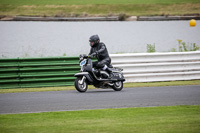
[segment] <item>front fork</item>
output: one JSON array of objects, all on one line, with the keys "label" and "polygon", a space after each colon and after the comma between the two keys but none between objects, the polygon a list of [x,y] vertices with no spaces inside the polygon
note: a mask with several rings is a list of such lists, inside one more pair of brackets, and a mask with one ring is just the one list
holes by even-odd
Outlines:
[{"label": "front fork", "polygon": [[77,81],[80,82],[78,83],[82,85],[84,82],[86,78],[84,75],[81,80]]}]

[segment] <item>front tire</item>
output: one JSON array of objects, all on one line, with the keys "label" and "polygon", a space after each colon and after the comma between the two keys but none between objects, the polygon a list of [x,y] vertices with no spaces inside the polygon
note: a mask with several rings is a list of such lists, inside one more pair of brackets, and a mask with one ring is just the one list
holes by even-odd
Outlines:
[{"label": "front tire", "polygon": [[77,91],[82,92],[82,93],[87,91],[88,87],[88,84],[85,79],[81,85],[80,83],[82,79],[82,77],[77,77],[77,79],[75,81],[75,87]]},{"label": "front tire", "polygon": [[123,88],[123,82],[121,81],[117,81],[119,82],[114,82],[113,87],[112,85],[113,90],[117,91],[121,91]]}]

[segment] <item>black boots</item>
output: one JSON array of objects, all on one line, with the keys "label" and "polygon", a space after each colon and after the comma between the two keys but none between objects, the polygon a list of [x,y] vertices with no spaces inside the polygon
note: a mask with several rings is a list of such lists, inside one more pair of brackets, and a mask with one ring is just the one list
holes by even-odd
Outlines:
[{"label": "black boots", "polygon": [[109,73],[109,78],[112,78],[113,76],[113,74],[112,69],[107,67],[106,71]]}]

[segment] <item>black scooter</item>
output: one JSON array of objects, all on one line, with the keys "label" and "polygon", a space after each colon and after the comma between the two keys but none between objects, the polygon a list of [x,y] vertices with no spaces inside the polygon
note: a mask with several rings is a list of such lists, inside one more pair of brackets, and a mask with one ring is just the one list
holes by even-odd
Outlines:
[{"label": "black scooter", "polygon": [[125,79],[122,72],[124,70],[120,68],[111,68],[113,72],[112,76],[110,78],[110,76],[106,71],[95,69],[93,67],[92,61],[91,57],[90,57],[86,55],[80,55],[80,64],[81,68],[80,73],[77,73],[73,76],[77,77],[75,80],[75,87],[77,91],[82,92],[86,92],[88,88],[88,85],[93,85],[97,88],[102,88],[104,89],[111,88],[116,91],[121,91],[123,88],[123,83],[125,80]]}]

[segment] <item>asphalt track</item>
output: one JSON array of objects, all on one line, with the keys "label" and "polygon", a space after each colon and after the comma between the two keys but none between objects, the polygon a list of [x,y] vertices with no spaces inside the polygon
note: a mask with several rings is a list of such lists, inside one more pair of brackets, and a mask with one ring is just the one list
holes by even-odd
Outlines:
[{"label": "asphalt track", "polygon": [[59,111],[82,110],[94,109],[113,108],[141,107],[163,106],[186,105],[200,105],[200,85],[195,85],[191,86],[179,86],[157,87],[150,87],[128,88],[124,88],[121,92],[116,92],[110,89],[97,89],[89,90],[85,93],[80,93],[75,90],[69,91],[62,91],[40,92],[16,93],[0,94],[0,114],[21,113],[34,113],[38,112]]}]

